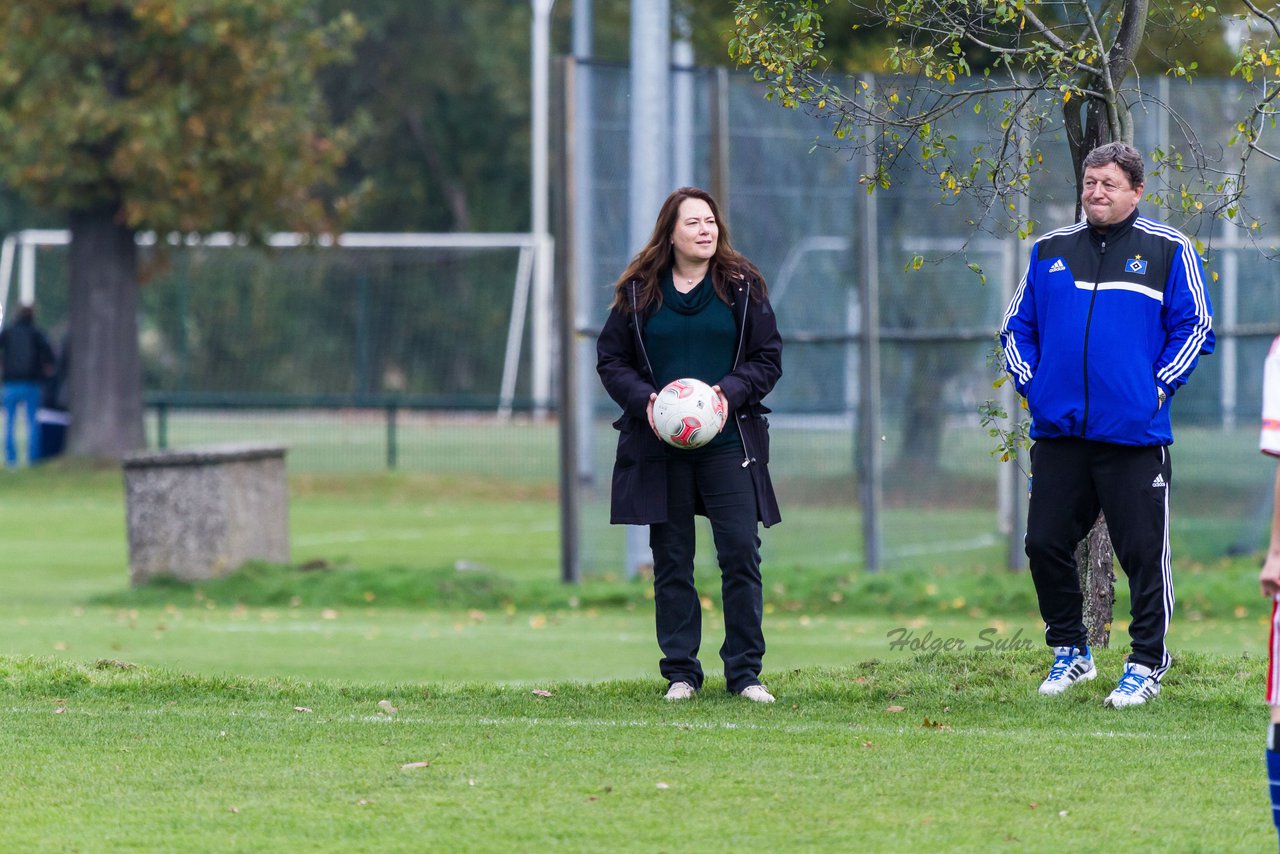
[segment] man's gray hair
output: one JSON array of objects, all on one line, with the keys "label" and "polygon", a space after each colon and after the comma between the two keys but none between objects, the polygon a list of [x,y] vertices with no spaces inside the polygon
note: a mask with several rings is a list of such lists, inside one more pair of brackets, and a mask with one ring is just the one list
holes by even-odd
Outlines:
[{"label": "man's gray hair", "polygon": [[1082,164],[1083,168],[1104,166],[1114,163],[1126,174],[1130,181],[1131,187],[1135,188],[1144,184],[1145,165],[1142,154],[1134,147],[1122,142],[1113,142],[1096,147],[1086,155]]}]

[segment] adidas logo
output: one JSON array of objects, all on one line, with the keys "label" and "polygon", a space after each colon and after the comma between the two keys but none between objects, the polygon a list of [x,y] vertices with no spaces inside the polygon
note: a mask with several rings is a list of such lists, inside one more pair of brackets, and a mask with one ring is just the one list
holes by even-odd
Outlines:
[{"label": "adidas logo", "polygon": [[1161,474],[1158,473],[1155,479],[1153,480],[1152,485],[1153,488],[1163,488],[1167,486],[1167,485]]},{"label": "adidas logo", "polygon": [[1064,271],[1066,268],[1061,258],[1057,258],[1050,267],[1048,272],[1050,273]]}]

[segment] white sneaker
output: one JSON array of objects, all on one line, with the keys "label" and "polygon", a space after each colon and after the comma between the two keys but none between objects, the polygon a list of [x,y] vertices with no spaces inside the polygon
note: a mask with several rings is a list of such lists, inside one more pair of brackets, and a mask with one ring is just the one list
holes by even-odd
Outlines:
[{"label": "white sneaker", "polygon": [[681,681],[671,683],[668,690],[665,695],[664,699],[668,701],[681,701],[690,699],[694,697],[696,693],[696,689],[689,683]]},{"label": "white sneaker", "polygon": [[1078,682],[1092,680],[1098,675],[1090,652],[1087,646],[1082,650],[1077,646],[1054,647],[1055,659],[1048,675],[1039,687],[1038,692],[1043,695],[1059,695]]},{"label": "white sneaker", "polygon": [[751,701],[761,703],[771,703],[775,702],[775,698],[763,685],[755,684],[748,687],[739,692],[741,696]]},{"label": "white sneaker", "polygon": [[1131,663],[1127,665],[1116,689],[1112,691],[1104,701],[1104,706],[1115,708],[1122,708],[1144,704],[1148,700],[1158,695],[1160,691],[1160,683],[1152,676],[1153,670],[1143,665]]}]

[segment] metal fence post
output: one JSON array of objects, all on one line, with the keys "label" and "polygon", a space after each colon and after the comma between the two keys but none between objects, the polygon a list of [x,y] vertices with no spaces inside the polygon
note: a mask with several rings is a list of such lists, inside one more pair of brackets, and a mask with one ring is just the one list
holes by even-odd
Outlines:
[{"label": "metal fence post", "polygon": [[397,425],[398,405],[394,402],[387,405],[386,410],[386,451],[387,469],[395,470],[398,460]]},{"label": "metal fence post", "polygon": [[162,403],[157,406],[157,444],[160,449],[164,449],[168,448],[167,427],[168,404]]},{"label": "metal fence post", "polygon": [[581,580],[579,555],[580,535],[579,509],[580,503],[578,464],[580,414],[585,405],[584,391],[579,387],[576,292],[579,286],[580,273],[576,261],[577,221],[582,218],[591,218],[588,211],[580,218],[573,200],[577,199],[580,191],[575,161],[578,155],[579,136],[576,126],[576,85],[579,67],[574,57],[568,57],[562,63],[563,94],[558,103],[560,110],[560,177],[565,190],[557,207],[558,232],[567,237],[559,243],[561,276],[556,284],[558,303],[555,314],[559,345],[558,458],[560,498],[560,554],[561,582],[575,584]]},{"label": "metal fence post", "polygon": [[[860,307],[862,326],[860,361],[860,405],[858,437],[860,472],[859,494],[861,503],[864,562],[867,572],[877,572],[881,567],[882,454],[880,427],[881,421],[879,275],[879,237],[876,196],[874,191],[863,196],[862,213],[862,240]],[[874,174],[876,167],[876,153],[869,147],[864,160],[866,174]],[[871,80],[867,92],[875,84]]]}]

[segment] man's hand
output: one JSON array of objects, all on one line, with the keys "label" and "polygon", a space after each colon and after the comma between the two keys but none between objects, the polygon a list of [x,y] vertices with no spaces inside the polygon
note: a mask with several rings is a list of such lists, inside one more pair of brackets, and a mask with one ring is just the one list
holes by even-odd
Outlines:
[{"label": "man's hand", "polygon": [[1259,576],[1260,587],[1262,595],[1267,598],[1273,598],[1280,593],[1280,554],[1269,550],[1267,556]]},{"label": "man's hand", "polygon": [[1280,468],[1277,468],[1274,492],[1275,500],[1272,515],[1269,543],[1264,563],[1259,575],[1261,592],[1264,597],[1271,598],[1280,593]]}]

